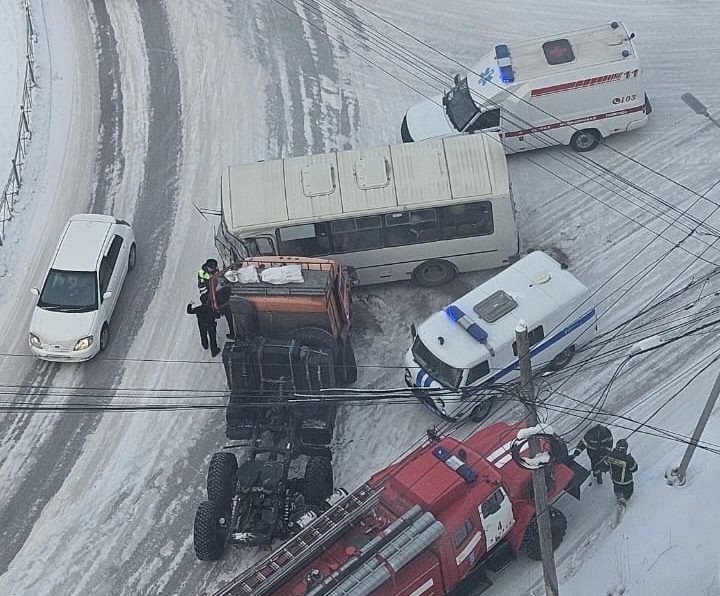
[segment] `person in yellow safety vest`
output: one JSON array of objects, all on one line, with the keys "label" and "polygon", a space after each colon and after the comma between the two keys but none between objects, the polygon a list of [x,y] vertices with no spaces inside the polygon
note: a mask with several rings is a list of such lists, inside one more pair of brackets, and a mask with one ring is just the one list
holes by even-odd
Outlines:
[{"label": "person in yellow safety vest", "polygon": [[197,275],[198,279],[197,283],[199,292],[201,297],[209,292],[209,282],[213,275],[217,274],[218,268],[218,264],[215,259],[209,258],[200,268]]},{"label": "person in yellow safety vest", "polygon": [[628,441],[621,438],[607,458],[607,462],[609,465],[611,478],[613,483],[614,491],[618,503],[624,505],[631,497],[634,491],[634,484],[633,475],[638,469],[638,465],[634,458],[628,451]]}]

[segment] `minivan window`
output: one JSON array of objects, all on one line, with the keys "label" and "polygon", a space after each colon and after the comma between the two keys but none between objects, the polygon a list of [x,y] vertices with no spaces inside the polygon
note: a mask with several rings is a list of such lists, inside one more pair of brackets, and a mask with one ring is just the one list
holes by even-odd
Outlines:
[{"label": "minivan window", "polygon": [[95,272],[77,272],[52,269],[49,272],[38,302],[38,307],[49,310],[68,312],[88,312],[98,309],[97,300],[98,296],[97,287],[97,281]]},{"label": "minivan window", "polygon": [[122,246],[123,240],[121,236],[115,235],[113,239],[107,254],[106,258],[109,264],[112,272],[114,268]]}]

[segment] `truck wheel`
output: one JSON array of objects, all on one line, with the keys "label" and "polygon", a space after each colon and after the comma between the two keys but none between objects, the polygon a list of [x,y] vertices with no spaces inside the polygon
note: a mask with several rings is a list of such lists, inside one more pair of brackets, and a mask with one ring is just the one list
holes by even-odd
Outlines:
[{"label": "truck wheel", "polygon": [[196,555],[199,560],[208,561],[214,561],[220,559],[224,552],[226,529],[223,525],[227,522],[220,512],[216,504],[209,501],[204,501],[200,503],[196,512],[194,523],[194,546]]},{"label": "truck wheel", "polygon": [[133,243],[130,248],[129,252],[128,261],[128,272],[132,271],[135,267],[136,263],[136,245],[137,244]]},{"label": "truck wheel", "polygon": [[599,143],[602,137],[597,129],[586,129],[575,132],[572,136],[570,141],[570,145],[576,152],[586,152],[595,148]]},{"label": "truck wheel", "polygon": [[358,372],[356,359],[352,345],[349,338],[346,339],[343,354],[344,376],[344,386],[349,386],[356,382],[358,377]]},{"label": "truck wheel", "polygon": [[575,346],[571,345],[555,356],[551,361],[548,366],[551,370],[556,371],[560,370],[569,364],[574,356],[575,352]]},{"label": "truck wheel", "polygon": [[310,504],[319,505],[332,494],[334,488],[333,481],[333,473],[331,460],[323,457],[310,457],[307,462],[304,477],[304,493],[305,501]]},{"label": "truck wheel", "polygon": [[447,261],[440,259],[431,259],[418,266],[413,272],[412,277],[414,281],[423,286],[429,287],[441,286],[449,282],[457,276],[457,271],[454,265]]},{"label": "truck wheel", "polygon": [[470,415],[470,419],[474,422],[478,423],[482,422],[490,415],[492,408],[494,404],[494,395],[490,396],[482,399],[472,410]]},{"label": "truck wheel", "polygon": [[207,488],[208,500],[217,504],[221,511],[225,512],[230,510],[232,498],[234,494],[237,482],[238,463],[234,454],[226,451],[213,454],[209,467],[207,477]]},{"label": "truck wheel", "polygon": [[[536,519],[533,519],[526,529],[521,548],[531,560],[541,560],[540,543],[539,531]],[[553,551],[560,545],[564,538],[567,528],[567,521],[563,513],[551,505],[549,509]]]}]

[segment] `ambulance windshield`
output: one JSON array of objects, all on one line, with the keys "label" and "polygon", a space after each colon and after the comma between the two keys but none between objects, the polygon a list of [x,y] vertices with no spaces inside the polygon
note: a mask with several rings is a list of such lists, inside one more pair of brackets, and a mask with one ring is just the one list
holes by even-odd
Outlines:
[{"label": "ambulance windshield", "polygon": [[479,111],[478,107],[472,99],[468,84],[467,77],[460,79],[458,75],[455,84],[446,94],[443,98],[443,104],[445,107],[447,115],[455,129],[461,132],[465,130]]},{"label": "ambulance windshield", "polygon": [[463,371],[453,367],[445,363],[432,353],[417,335],[412,346],[412,352],[415,362],[431,377],[445,387],[454,388],[458,388],[461,380]]}]

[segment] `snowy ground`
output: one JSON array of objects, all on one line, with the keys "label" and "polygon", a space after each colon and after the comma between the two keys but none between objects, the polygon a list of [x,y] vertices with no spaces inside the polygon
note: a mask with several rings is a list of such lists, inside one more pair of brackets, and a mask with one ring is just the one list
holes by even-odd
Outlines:
[{"label": "snowy ground", "polygon": [[23,13],[17,0],[0,0],[0,55],[4,56],[0,64],[0,80],[3,86],[3,91],[0,95],[0,180],[3,185],[6,177],[10,173],[11,160],[14,156],[20,110],[19,107],[22,100],[22,90],[25,68],[24,54],[25,50],[25,30]]},{"label": "snowy ground", "polygon": [[[399,141],[399,124],[406,108],[434,89],[391,56],[378,56],[380,34],[451,74],[459,68],[431,51],[431,45],[469,66],[494,43],[622,18],[635,33],[655,111],[647,128],[612,139],[581,162],[565,149],[555,148],[509,158],[523,249],[541,248],[566,256],[572,270],[597,291],[601,331],[612,333],[543,387],[546,417],[572,441],[582,432],[592,405],[642,421],[667,401],[651,424],[687,437],[718,368],[711,327],[625,363],[606,396],[601,391],[627,356],[627,346],[645,335],[677,336],[716,319],[717,274],[664,302],[662,298],[718,268],[719,186],[700,198],[718,179],[717,128],[687,108],[679,96],[687,91],[720,111],[720,72],[708,66],[717,53],[720,6],[715,0],[625,2],[580,0],[571,6],[557,0],[522,0],[496,13],[494,4],[463,0],[440,4],[431,0],[373,0],[362,4],[430,45],[405,37],[350,0],[143,1],[89,0],[83,5],[35,0],[39,80],[33,121],[34,135],[19,212],[0,262],[11,273],[0,279],[1,381],[9,400],[46,404],[81,399],[114,404],[186,400],[225,387],[220,363],[209,361],[197,344],[193,322],[182,313],[184,303],[193,296],[195,269],[213,252],[211,228],[194,206],[217,208],[219,174],[225,164]],[[196,562],[192,548],[192,520],[211,453],[223,444],[222,411],[80,414],[7,413],[0,420],[0,594],[192,594],[214,589],[258,554],[233,551],[214,566]],[[635,496],[621,525],[613,531],[607,522],[614,509],[610,486],[590,487],[580,502],[560,502],[570,521],[568,536],[557,552],[562,594],[649,594],[719,594],[715,464],[717,455],[699,450],[685,488],[666,487],[662,473],[681,458],[684,444],[636,432],[629,441],[641,467]],[[84,366],[43,364],[30,357],[25,340],[32,307],[27,289],[40,281],[59,231],[70,214],[88,209],[134,220],[140,261],[122,293],[107,353]],[[370,288],[357,294],[356,343],[361,372],[358,386],[394,387],[402,384],[401,360],[409,339],[408,327],[488,276],[476,272],[434,293],[402,283]],[[420,404],[345,407],[336,437],[336,481],[351,488],[413,444],[436,420]],[[497,578],[491,594],[541,594],[539,566],[521,558]],[[621,437],[638,425],[603,415]],[[519,404],[500,406],[493,418],[522,416]],[[704,440],[717,445],[720,425],[714,416]],[[636,186],[598,172],[598,163],[625,177]],[[659,306],[618,330],[649,303]],[[338,7],[355,14],[351,22],[341,18]],[[89,388],[90,397],[77,397],[77,388]],[[685,238],[706,217],[706,225]]]}]

